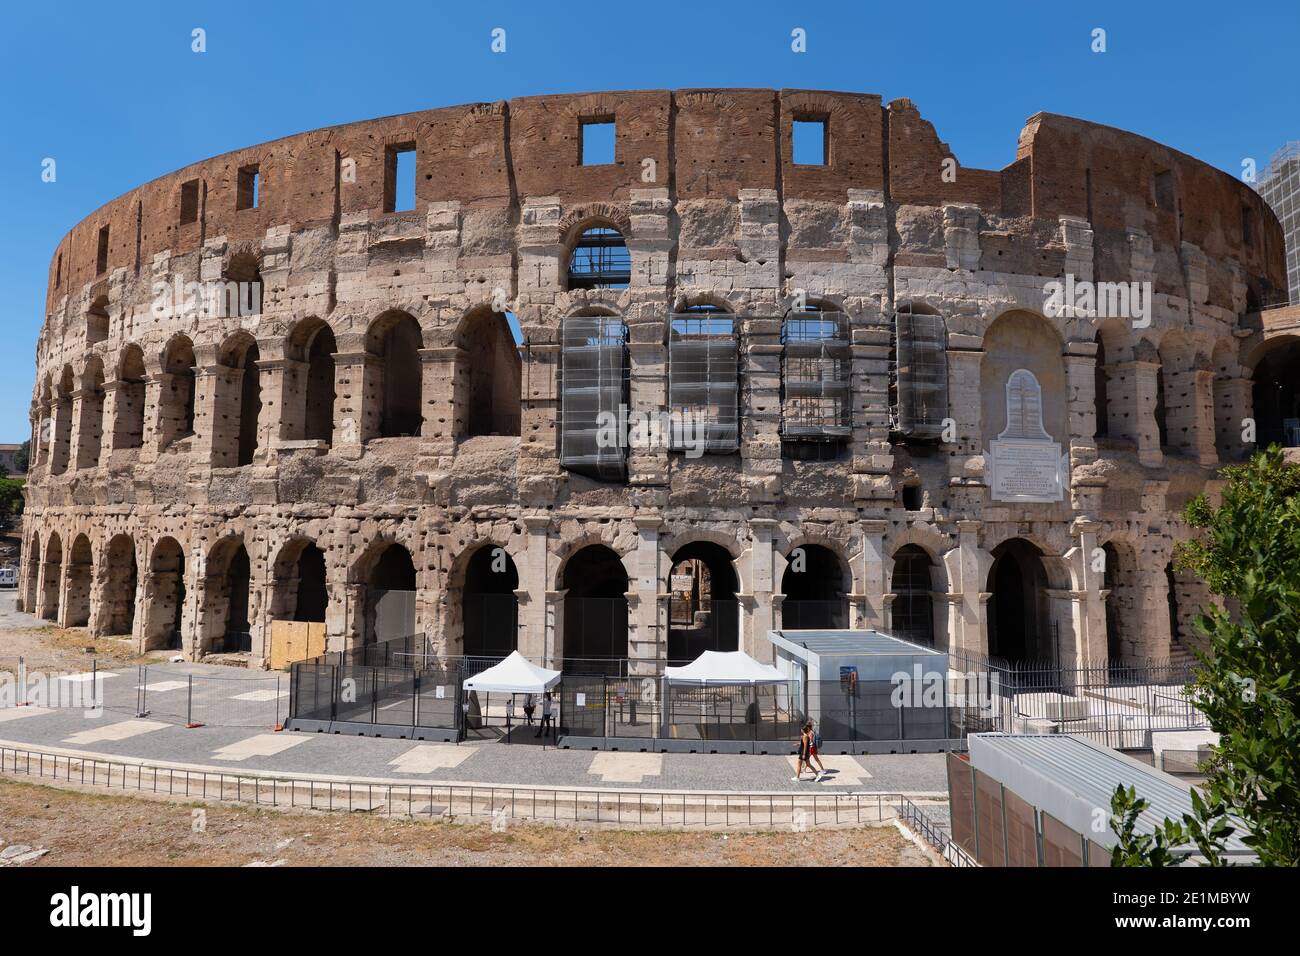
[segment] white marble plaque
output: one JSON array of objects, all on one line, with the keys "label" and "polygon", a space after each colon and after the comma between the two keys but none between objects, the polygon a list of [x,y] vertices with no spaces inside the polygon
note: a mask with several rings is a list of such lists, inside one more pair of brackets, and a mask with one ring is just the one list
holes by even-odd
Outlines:
[{"label": "white marble plaque", "polygon": [[1061,449],[1058,442],[1010,439],[992,441],[990,458],[992,499],[1001,501],[1054,502],[1062,500],[1064,491],[1061,476]]}]

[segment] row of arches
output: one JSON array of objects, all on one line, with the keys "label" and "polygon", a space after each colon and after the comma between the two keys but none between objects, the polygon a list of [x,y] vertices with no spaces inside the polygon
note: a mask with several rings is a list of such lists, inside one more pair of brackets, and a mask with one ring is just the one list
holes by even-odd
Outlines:
[{"label": "row of arches", "polygon": [[[202,557],[199,593],[187,596],[186,553],[177,539],[166,535],[153,542],[138,568],[135,544],[127,533],[114,534],[97,557],[85,532],[66,540],[54,530],[43,541],[38,533],[28,543],[25,606],[66,627],[89,626],[104,634],[136,635],[143,650],[180,649],[186,622],[198,629],[202,651],[251,652],[256,619],[323,622],[342,595],[329,579],[325,552],[308,537],[291,538],[272,559],[263,609],[245,541],[239,536],[222,537]],[[665,656],[671,662],[688,662],[706,650],[730,651],[741,648],[740,578],[729,550],[706,540],[677,547],[670,557]],[[988,577],[988,654],[1011,660],[1059,660],[1061,647],[1048,604],[1061,583],[1036,544],[1013,538],[994,549]],[[605,544],[588,544],[567,557],[557,582],[563,597],[563,643],[552,652],[572,663],[628,657],[629,577],[623,558]],[[518,647],[520,575],[507,549],[487,543],[469,550],[455,584],[443,599],[448,606],[447,654],[499,658]],[[352,564],[343,600],[356,600],[358,638],[363,645],[405,637],[420,630],[420,590],[415,560],[401,543],[379,539]],[[788,553],[778,595],[782,630],[848,628],[851,574],[835,550],[807,543]],[[945,646],[948,606],[944,573],[925,548],[907,543],[894,551],[888,584],[889,626],[894,635],[928,646]],[[1143,589],[1136,554],[1127,545],[1104,544],[1107,647],[1112,662],[1140,656]],[[1170,637],[1176,642],[1190,636],[1190,618],[1207,597],[1170,567],[1166,569]]]}]

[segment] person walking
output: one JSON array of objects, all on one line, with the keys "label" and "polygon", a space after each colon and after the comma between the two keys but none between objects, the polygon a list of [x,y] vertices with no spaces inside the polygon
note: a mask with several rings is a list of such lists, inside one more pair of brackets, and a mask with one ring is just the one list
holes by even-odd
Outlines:
[{"label": "person walking", "polygon": [[535,737],[540,738],[549,731],[551,736],[555,738],[555,728],[553,722],[553,702],[551,693],[548,692],[543,695],[541,723],[539,729]]},{"label": "person walking", "polygon": [[827,773],[819,755],[819,751],[822,741],[820,733],[815,729],[814,724],[810,721],[807,726],[809,746],[808,751],[808,770],[812,770],[814,761],[816,762],[818,769],[814,782],[820,782]]},{"label": "person walking", "polygon": [[798,746],[798,751],[796,775],[790,779],[795,783],[802,780],[805,765],[809,765],[809,752],[811,743],[810,724],[804,724],[801,729]]},{"label": "person walking", "polygon": [[523,703],[523,709],[526,719],[526,724],[531,727],[534,722],[534,715],[536,707],[535,697],[531,692],[525,695]]}]

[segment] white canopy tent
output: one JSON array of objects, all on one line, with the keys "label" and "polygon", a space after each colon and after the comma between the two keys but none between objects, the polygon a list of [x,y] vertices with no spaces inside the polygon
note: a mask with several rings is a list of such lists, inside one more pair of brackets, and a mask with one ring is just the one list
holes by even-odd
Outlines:
[{"label": "white canopy tent", "polygon": [[561,672],[544,668],[534,664],[515,650],[503,661],[463,682],[463,689],[467,692],[475,691],[488,693],[529,694],[541,694],[554,688],[561,680]]},{"label": "white canopy tent", "polygon": [[761,663],[742,651],[728,652],[704,651],[694,662],[680,667],[665,667],[664,677],[667,684],[686,684],[701,686],[784,684],[790,679],[771,665]]}]

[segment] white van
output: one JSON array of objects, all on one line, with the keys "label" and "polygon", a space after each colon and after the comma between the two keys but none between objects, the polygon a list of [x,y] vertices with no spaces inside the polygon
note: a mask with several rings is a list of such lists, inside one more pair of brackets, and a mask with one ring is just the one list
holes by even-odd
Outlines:
[{"label": "white van", "polygon": [[0,588],[17,588],[17,569],[12,567],[4,567],[0,569]]}]

